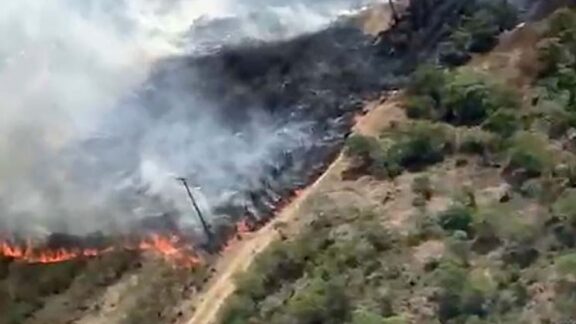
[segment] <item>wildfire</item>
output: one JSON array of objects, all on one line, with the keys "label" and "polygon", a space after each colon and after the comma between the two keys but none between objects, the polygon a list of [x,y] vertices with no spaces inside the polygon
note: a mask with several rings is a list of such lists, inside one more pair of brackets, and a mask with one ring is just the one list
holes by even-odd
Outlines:
[{"label": "wildfire", "polygon": [[247,219],[245,218],[237,223],[236,226],[236,233],[240,235],[246,234],[252,232],[252,226],[249,224]]},{"label": "wildfire", "polygon": [[69,249],[41,250],[34,249],[29,241],[25,246],[20,246],[12,245],[6,242],[2,242],[0,245],[0,255],[11,258],[24,260],[30,263],[55,263],[67,261],[82,257],[95,257],[103,252],[96,249],[89,249],[75,250]]},{"label": "wildfire", "polygon": [[200,264],[203,262],[200,258],[194,251],[192,247],[183,243],[181,239],[177,235],[172,235],[168,237],[161,236],[153,233],[147,240],[144,240],[139,243],[138,249],[142,251],[149,251],[160,255],[166,259],[166,260],[175,262],[176,264],[188,267],[192,267]]},{"label": "wildfire", "polygon": [[[183,238],[177,235],[170,235],[150,234],[136,242],[126,243],[113,246],[87,249],[81,248],[60,248],[56,249],[42,248],[29,241],[23,244],[17,244],[11,241],[4,241],[0,240],[0,257],[5,257],[28,263],[37,263],[46,264],[63,262],[81,258],[91,258],[115,251],[122,250],[128,250],[139,251],[159,256],[168,261],[176,265],[188,267],[193,267],[202,264],[203,261],[192,245],[188,244]],[[236,223],[235,230],[235,234],[223,247],[224,251],[229,250],[237,241],[242,240],[242,236],[253,232],[259,228],[259,225],[251,223],[249,217],[246,217]],[[284,199],[278,203],[274,211],[275,213],[279,212],[295,198],[301,195],[304,189],[295,189],[289,197]]]},{"label": "wildfire", "polygon": [[49,264],[63,262],[81,258],[92,258],[118,250],[135,250],[152,253],[162,257],[167,260],[181,266],[192,267],[201,264],[201,260],[192,247],[186,244],[178,237],[174,235],[170,236],[164,236],[153,234],[134,244],[127,244],[117,247],[112,246],[104,248],[88,248],[84,249],[78,248],[63,248],[53,249],[36,247],[28,240],[25,244],[18,245],[7,241],[0,241],[0,257],[5,257],[29,263]]}]

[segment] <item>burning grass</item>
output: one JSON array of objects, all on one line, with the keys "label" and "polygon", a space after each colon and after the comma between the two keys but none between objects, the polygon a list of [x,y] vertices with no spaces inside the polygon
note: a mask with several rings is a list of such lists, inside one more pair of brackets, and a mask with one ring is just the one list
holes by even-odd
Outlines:
[{"label": "burning grass", "polygon": [[48,242],[44,244],[39,244],[30,240],[20,243],[14,240],[5,240],[0,242],[0,257],[13,261],[34,264],[49,264],[66,262],[72,260],[93,258],[105,254],[116,251],[126,250],[155,255],[164,259],[178,266],[193,267],[202,263],[202,259],[194,247],[179,236],[175,235],[150,234],[138,240],[121,243],[111,244],[104,243],[98,246],[92,247],[84,247],[80,241],[73,245],[54,247]]}]

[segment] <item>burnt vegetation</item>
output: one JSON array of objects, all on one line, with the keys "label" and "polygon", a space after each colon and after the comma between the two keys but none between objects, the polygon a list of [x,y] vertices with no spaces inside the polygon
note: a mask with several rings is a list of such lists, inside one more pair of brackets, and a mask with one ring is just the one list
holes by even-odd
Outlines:
[{"label": "burnt vegetation", "polygon": [[[468,7],[461,2],[440,1],[446,6],[459,6],[464,19],[454,21],[451,26],[459,26],[446,39],[450,55],[441,47],[438,64],[425,64],[415,71],[407,84],[404,108],[408,119],[373,136],[352,135],[347,141],[345,152],[351,162],[346,179],[365,177],[389,182],[410,179],[415,214],[408,231],[392,231],[385,226],[386,215],[376,215],[373,210],[329,209],[309,215],[312,221],[296,238],[276,244],[260,256],[247,272],[237,279],[238,289],[229,302],[221,318],[222,323],[478,323],[567,323],[576,319],[576,191],[575,111],[576,97],[576,10],[564,7],[537,24],[538,44],[532,44],[539,56],[536,63],[540,72],[522,90],[497,73],[488,74],[469,67],[454,68],[475,53],[485,53],[497,45],[497,37],[516,16],[504,2],[479,2]],[[497,174],[501,184],[497,194],[488,199],[473,184],[462,187],[448,205],[438,210],[425,207],[436,197],[435,180],[426,173],[445,165],[450,160],[450,168],[463,168],[469,163]],[[414,248],[430,243],[441,244],[446,250],[440,257],[427,260],[421,267],[413,265]],[[397,42],[404,51],[412,47],[414,37],[431,38],[425,33],[407,36],[388,35],[387,42]],[[389,55],[405,55],[396,49],[384,51]],[[415,24],[409,19],[400,24]]]}]

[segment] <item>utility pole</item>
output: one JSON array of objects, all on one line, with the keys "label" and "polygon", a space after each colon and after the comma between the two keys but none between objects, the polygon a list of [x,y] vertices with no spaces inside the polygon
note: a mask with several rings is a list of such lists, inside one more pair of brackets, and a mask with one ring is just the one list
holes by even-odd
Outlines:
[{"label": "utility pole", "polygon": [[176,179],[178,180],[182,183],[186,190],[193,207],[195,210],[199,218],[204,231],[209,241],[209,244],[212,244],[213,234],[210,229],[197,203],[191,191],[187,181],[185,178],[181,177]]}]

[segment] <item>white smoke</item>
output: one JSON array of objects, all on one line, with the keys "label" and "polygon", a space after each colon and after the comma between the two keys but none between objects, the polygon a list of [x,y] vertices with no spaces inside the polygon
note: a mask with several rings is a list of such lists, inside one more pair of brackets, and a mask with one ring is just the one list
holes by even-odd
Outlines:
[{"label": "white smoke", "polygon": [[[173,97],[167,92],[171,106],[160,119],[140,112],[139,108],[126,100],[140,88],[157,60],[194,50],[195,40],[185,36],[192,26],[212,19],[239,15],[245,18],[240,33],[248,37],[266,40],[292,36],[321,28],[345,10],[365,3],[346,1],[295,1],[287,5],[285,1],[177,0],[15,0],[1,2],[0,10],[0,230],[44,232],[57,229],[78,232],[123,225],[134,219],[163,209],[166,203],[179,210],[189,211],[185,195],[173,176],[196,171],[202,183],[230,183],[235,181],[244,186],[251,185],[245,178],[229,179],[258,171],[260,161],[266,159],[272,150],[288,145],[297,145],[302,139],[297,126],[289,132],[291,141],[285,142],[287,130],[276,129],[266,116],[254,116],[250,133],[239,135],[226,130],[202,107],[210,103],[199,102],[193,93],[186,97]],[[196,113],[193,126],[181,117],[191,112]],[[125,193],[127,188],[144,188],[144,195]],[[265,14],[265,19],[251,20],[253,13]],[[163,201],[151,201],[150,194]]]}]

